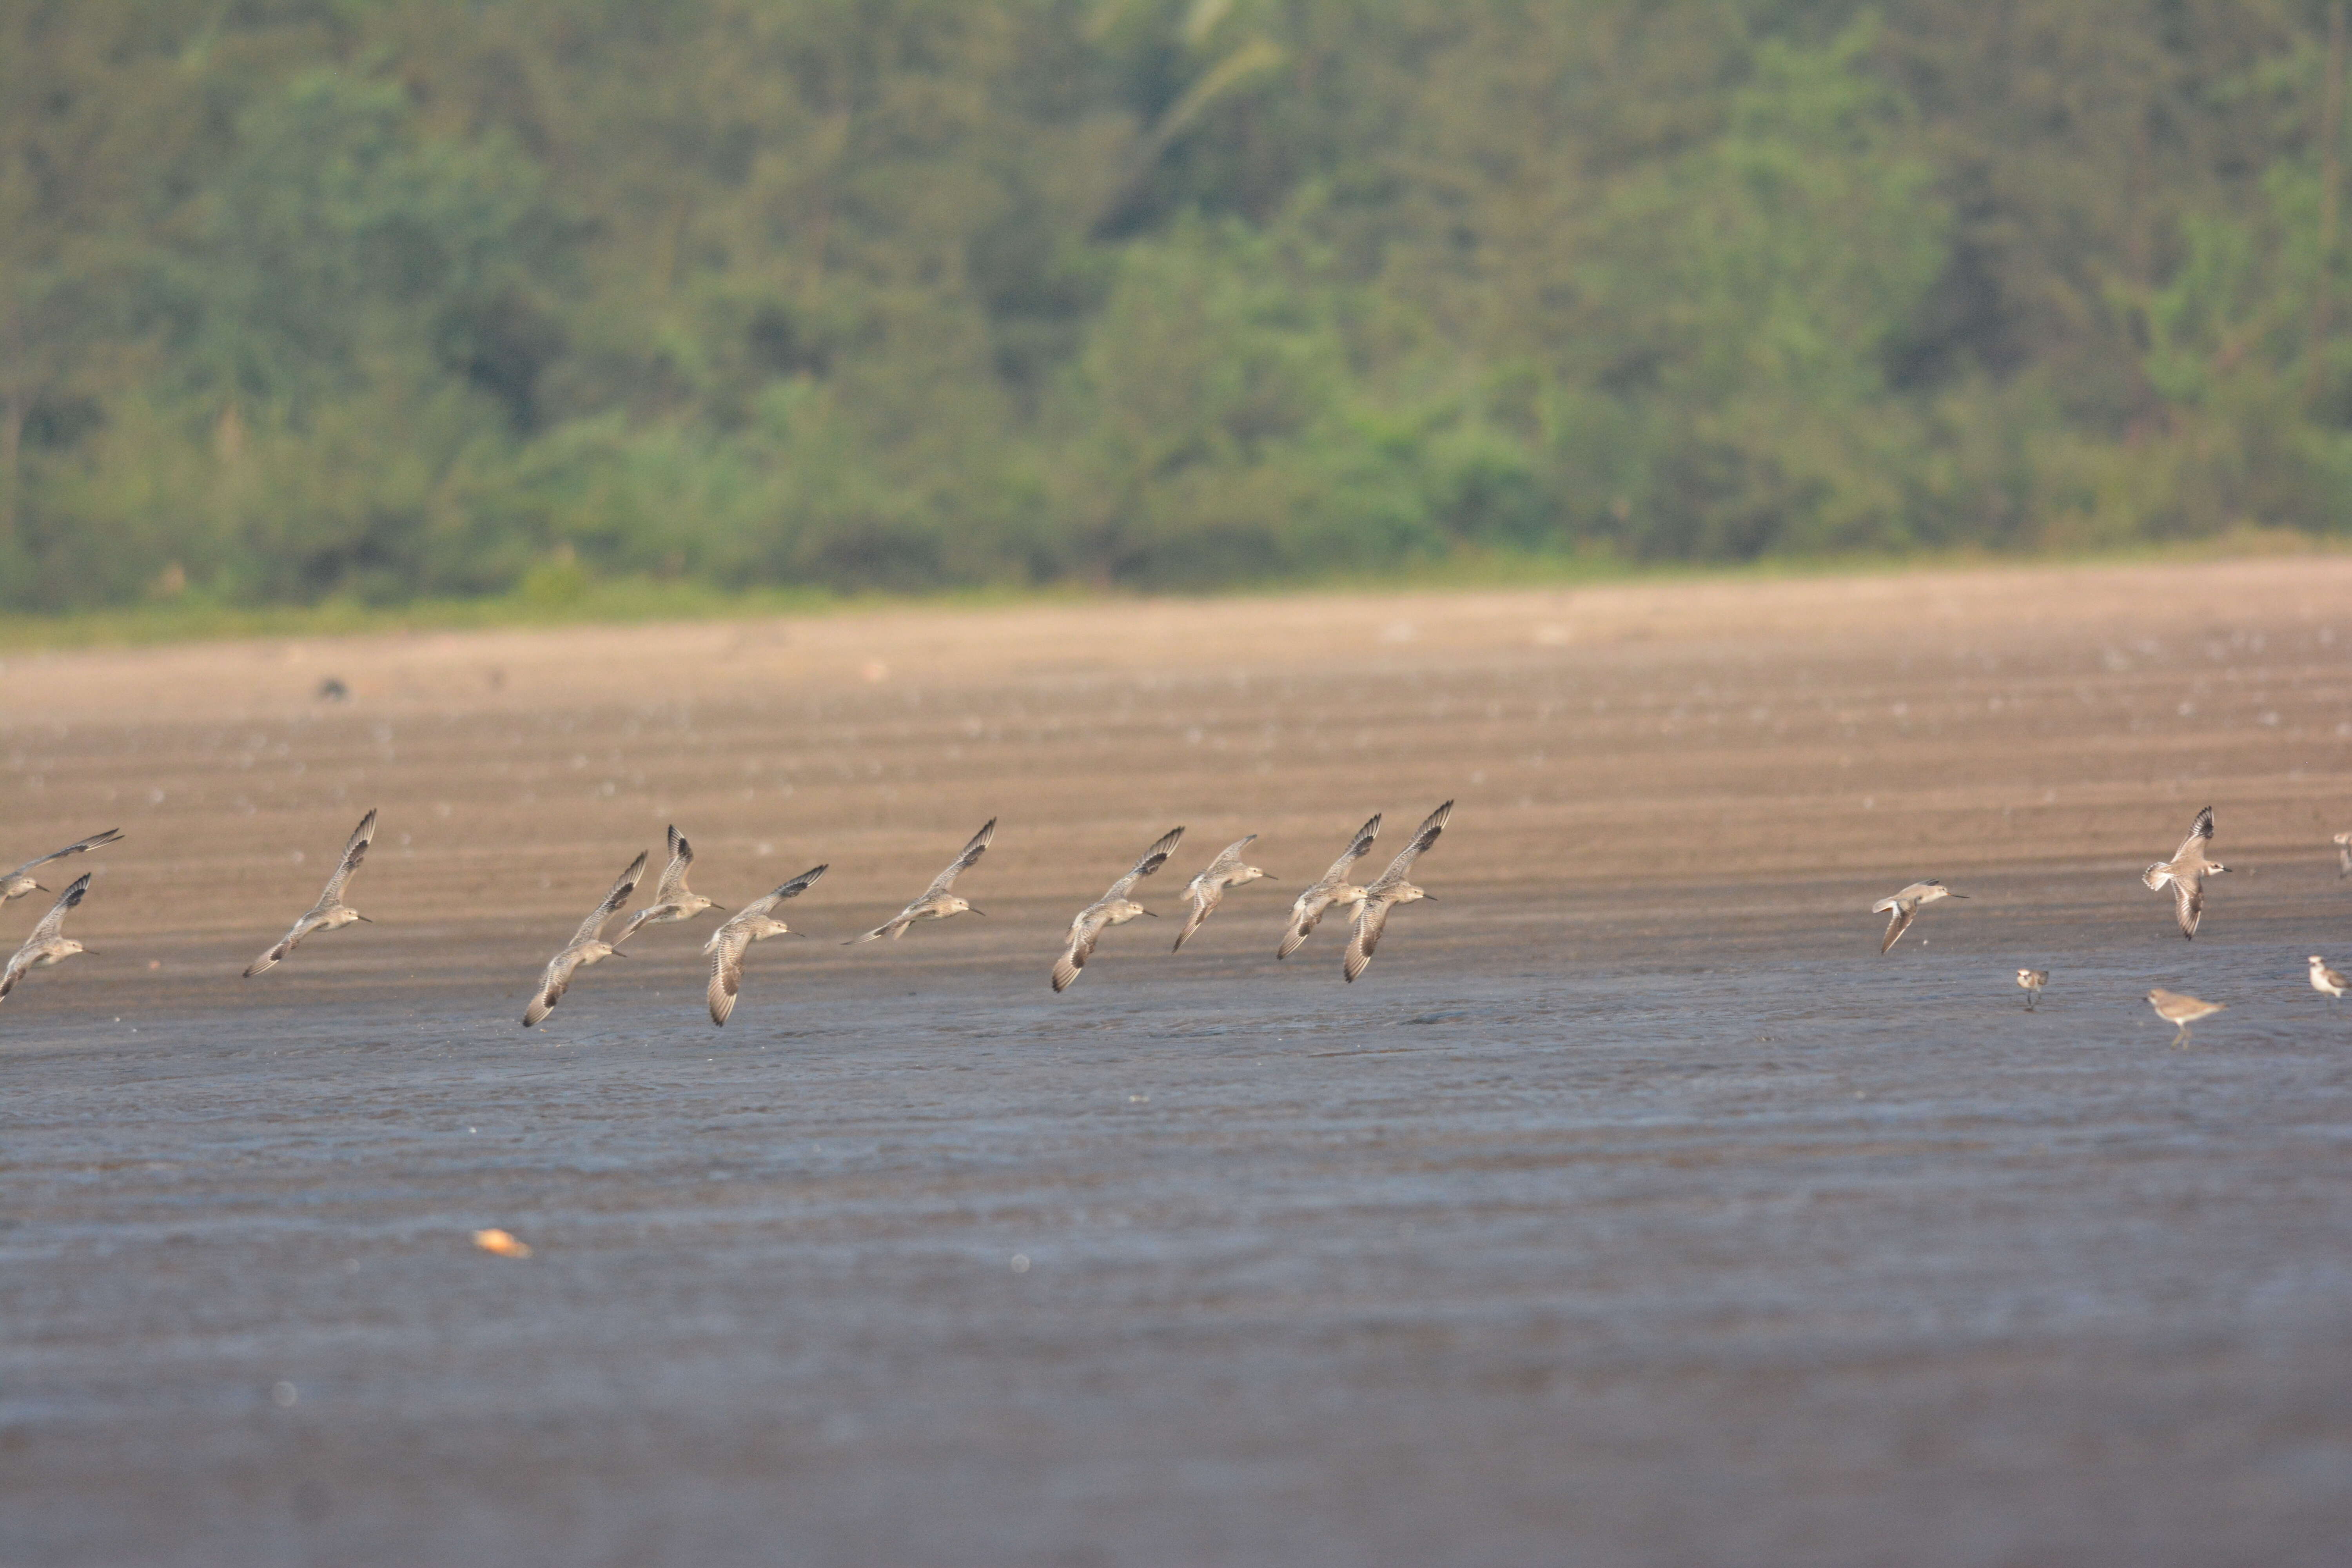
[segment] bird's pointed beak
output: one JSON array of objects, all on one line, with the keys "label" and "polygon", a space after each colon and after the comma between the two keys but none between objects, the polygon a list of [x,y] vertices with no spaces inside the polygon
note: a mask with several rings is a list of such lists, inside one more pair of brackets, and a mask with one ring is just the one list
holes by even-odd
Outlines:
[{"label": "bird's pointed beak", "polygon": [[371,917],[364,916],[363,914],[357,914],[355,910],[355,918],[359,921],[367,923],[374,923]]},{"label": "bird's pointed beak", "polygon": [[617,948],[612,948],[608,952],[607,956],[615,957],[628,957],[628,954]]},{"label": "bird's pointed beak", "polygon": [[100,956],[99,951],[83,948],[81,952],[87,956]]},{"label": "bird's pointed beak", "polygon": [[804,937],[806,933],[795,931],[788,930],[780,934],[783,934],[795,937]]},{"label": "bird's pointed beak", "polygon": [[1148,917],[1154,918],[1158,918],[1155,912],[1147,909],[1139,911]]},{"label": "bird's pointed beak", "polygon": [[1956,900],[1966,900],[1969,897],[1968,895],[1951,894],[1948,894],[1948,897]]},{"label": "bird's pointed beak", "polygon": [[35,890],[47,892],[54,890],[36,882],[34,885]]},{"label": "bird's pointed beak", "polygon": [[965,912],[985,916],[986,911],[976,907],[967,906]]},{"label": "bird's pointed beak", "polygon": [[1437,896],[1424,892],[1423,895],[1423,900],[1429,901],[1438,901]]}]

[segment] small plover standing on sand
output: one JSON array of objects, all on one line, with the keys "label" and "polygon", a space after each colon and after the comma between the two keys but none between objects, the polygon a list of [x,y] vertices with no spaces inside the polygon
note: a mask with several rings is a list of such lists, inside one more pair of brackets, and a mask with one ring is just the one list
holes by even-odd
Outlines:
[{"label": "small plover standing on sand", "polygon": [[1193,907],[1171,952],[1178,952],[1219,905],[1226,889],[1262,879],[1272,879],[1263,868],[1244,863],[1243,853],[1259,836],[1252,833],[1224,848],[1187,886],[1182,896]]},{"label": "small plover standing on sand", "polygon": [[642,924],[670,923],[686,921],[703,911],[717,907],[712,900],[688,889],[686,879],[695,858],[693,847],[674,824],[667,828],[667,842],[670,857],[658,881],[654,903],[633,913],[614,940],[614,948],[626,941]]},{"label": "small plover standing on sand", "polygon": [[2309,956],[2309,981],[2314,989],[2333,998],[2341,998],[2352,985],[2348,985],[2345,976],[2326,963],[2323,956],[2315,954]]},{"label": "small plover standing on sand", "polygon": [[2203,851],[2214,834],[2213,812],[2210,805],[2201,810],[2171,860],[2151,864],[2143,873],[2143,883],[2152,890],[2161,891],[2169,884],[2175,896],[2178,925],[2185,940],[2195,936],[2200,919],[2205,879],[2210,875],[2229,871],[2226,866],[2209,860]]},{"label": "small plover standing on sand", "polygon": [[1450,818],[1454,801],[1449,800],[1434,810],[1418,827],[1413,837],[1378,879],[1366,887],[1352,924],[1349,942],[1343,960],[1343,977],[1350,984],[1361,975],[1373,955],[1391,910],[1398,905],[1433,897],[1406,879],[1413,862],[1437,840]]},{"label": "small plover standing on sand", "polygon": [[2184,994],[2156,988],[2147,994],[2146,998],[2161,1018],[2177,1026],[2179,1031],[2172,1044],[2179,1048],[2189,1045],[2189,1026],[2225,1009],[2226,1004],[2207,1002]]},{"label": "small plover standing on sand", "polygon": [[548,963],[540,990],[528,1006],[522,1020],[524,1027],[532,1026],[546,1017],[562,998],[577,970],[615,954],[614,946],[601,940],[602,930],[634,892],[646,863],[647,856],[641,852],[619,878],[598,908],[583,921],[568,945]]},{"label": "small plover standing on sand", "polygon": [[981,858],[992,841],[997,820],[992,817],[976,833],[955,859],[935,878],[924,892],[891,920],[843,945],[874,941],[886,935],[895,940],[902,936],[915,921],[923,919],[942,920],[962,912],[985,914],[950,891],[955,879]]},{"label": "small plover standing on sand", "polygon": [[749,904],[724,922],[706,943],[703,951],[712,959],[707,997],[713,1025],[721,1026],[728,1021],[739,995],[745,952],[751,943],[778,935],[795,935],[782,920],[772,918],[768,912],[781,902],[799,895],[824,875],[829,867],[820,864]]},{"label": "small plover standing on sand", "polygon": [[2049,971],[2041,969],[2021,968],[2016,972],[2017,984],[2026,992],[2026,1007],[2028,1011],[2033,1011],[2040,994],[2048,982]]},{"label": "small plover standing on sand", "polygon": [[1871,905],[1871,913],[1888,913],[1890,917],[1880,951],[1884,956],[1910,926],[1924,905],[1948,898],[1965,900],[1967,896],[1950,892],[1938,879],[1932,879],[1909,884],[1895,893]]},{"label": "small plover standing on sand", "polygon": [[31,967],[54,965],[68,957],[88,952],[79,942],[62,936],[62,927],[66,915],[81,902],[92,878],[86,872],[65,889],[8,962],[4,973],[0,973],[0,999],[4,1001]]},{"label": "small plover standing on sand", "polygon": [[370,846],[377,819],[377,810],[371,808],[350,837],[339,865],[312,908],[296,921],[284,937],[257,958],[243,972],[246,978],[254,977],[281,963],[305,937],[316,931],[339,929],[353,922],[370,920],[341,902],[341,890],[362,863]]},{"label": "small plover standing on sand", "polygon": [[1129,872],[1113,883],[1102,898],[1081,911],[1072,921],[1064,952],[1052,970],[1052,987],[1056,994],[1063,992],[1079,976],[1105,929],[1152,913],[1127,897],[1137,882],[1160,869],[1186,830],[1181,826],[1158,839]]},{"label": "small plover standing on sand", "polygon": [[63,858],[115,843],[122,838],[123,833],[119,828],[108,830],[28,862],[0,878],[0,905],[37,890],[47,891],[30,874],[37,868]]},{"label": "small plover standing on sand", "polygon": [[1344,854],[1314,883],[1297,896],[1276,957],[1285,960],[1301,946],[1327,912],[1335,906],[1360,907],[1366,889],[1347,880],[1355,864],[1371,851],[1383,818],[1377,813],[1357,830]]}]

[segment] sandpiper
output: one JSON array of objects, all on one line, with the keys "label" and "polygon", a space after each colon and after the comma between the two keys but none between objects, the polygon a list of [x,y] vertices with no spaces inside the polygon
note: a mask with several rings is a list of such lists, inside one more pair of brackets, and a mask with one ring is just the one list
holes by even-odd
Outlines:
[{"label": "sandpiper", "polygon": [[1967,896],[1951,893],[1939,879],[1931,879],[1908,885],[1895,894],[1879,900],[1870,907],[1873,913],[1887,913],[1890,917],[1881,947],[1883,956],[1910,926],[1924,905],[1948,898],[1965,900]]},{"label": "sandpiper", "polygon": [[1434,897],[1406,879],[1413,862],[1437,840],[1446,825],[1454,803],[1448,799],[1425,818],[1405,847],[1394,858],[1380,879],[1366,887],[1352,924],[1350,938],[1343,961],[1343,975],[1349,984],[1356,980],[1368,965],[1382,934],[1388,916],[1396,905]]},{"label": "sandpiper", "polygon": [[2332,839],[2338,850],[2339,859],[2339,877],[2352,877],[2352,831],[2336,833]]},{"label": "sandpiper", "polygon": [[895,940],[899,939],[917,919],[942,920],[962,912],[985,914],[949,890],[958,877],[979,860],[990,845],[998,822],[992,817],[975,834],[954,860],[936,877],[923,893],[891,920],[843,945],[874,941],[886,935]]},{"label": "sandpiper", "polygon": [[370,846],[377,819],[377,811],[372,807],[350,837],[338,867],[312,908],[296,921],[284,937],[245,969],[244,977],[252,978],[279,963],[308,935],[317,931],[339,929],[352,922],[370,920],[340,901],[346,882],[362,863]]},{"label": "sandpiper", "polygon": [[1052,970],[1052,988],[1058,994],[1073,984],[1088,960],[1104,930],[1151,912],[1126,897],[1138,881],[1160,869],[1186,830],[1181,825],[1158,839],[1129,871],[1111,885],[1103,897],[1074,917],[1064,952]]},{"label": "sandpiper", "polygon": [[1343,855],[1314,883],[1297,896],[1276,955],[1278,959],[1287,958],[1299,948],[1330,909],[1339,905],[1360,907],[1365,896],[1365,889],[1349,882],[1348,877],[1355,864],[1370,852],[1380,830],[1382,816],[1377,813],[1358,829]]},{"label": "sandpiper", "polygon": [[2309,955],[2309,980],[2313,988],[2333,998],[2341,998],[2352,985],[2348,985],[2345,976],[2326,963],[2322,955]]},{"label": "sandpiper", "polygon": [[2026,992],[2026,1010],[2034,1010],[2038,996],[2049,980],[2049,972],[2042,969],[2021,968],[2016,971],[2017,984]]},{"label": "sandpiper", "polygon": [[724,1026],[732,1011],[740,991],[745,952],[751,943],[778,935],[795,935],[782,920],[772,918],[769,913],[778,903],[799,895],[824,875],[829,867],[821,863],[749,904],[724,922],[706,943],[703,951],[712,959],[707,996],[713,1025]]},{"label": "sandpiper", "polygon": [[2213,810],[2209,805],[2200,811],[2171,860],[2152,864],[2142,873],[2145,886],[2160,892],[2169,884],[2175,895],[2178,925],[2184,939],[2194,938],[2200,920],[2205,879],[2210,875],[2230,870],[2226,866],[2208,860],[2203,850],[2214,835]]},{"label": "sandpiper", "polygon": [[646,865],[647,856],[641,852],[620,877],[604,900],[578,929],[569,944],[548,963],[539,992],[530,1002],[521,1021],[527,1028],[542,1020],[561,1000],[576,971],[615,954],[614,946],[601,940],[602,930],[634,892]]},{"label": "sandpiper", "polygon": [[2147,993],[2146,998],[2161,1018],[2177,1026],[2179,1031],[2172,1044],[2178,1047],[2186,1047],[2189,1042],[2189,1026],[2225,1009],[2226,1005],[2204,1001],[2184,994],[2156,988]]},{"label": "sandpiper", "polygon": [[37,868],[63,858],[115,843],[124,837],[120,828],[108,830],[26,863],[0,879],[0,905],[37,890],[47,891],[30,874]]},{"label": "sandpiper", "polygon": [[695,857],[691,845],[673,824],[667,828],[669,858],[657,884],[654,903],[632,913],[614,940],[614,948],[626,941],[640,926],[649,923],[672,923],[686,921],[705,910],[717,907],[712,900],[691,891],[685,883]]},{"label": "sandpiper", "polygon": [[1259,836],[1252,833],[1228,846],[1187,885],[1182,897],[1193,907],[1171,952],[1178,952],[1219,905],[1226,889],[1270,876],[1262,868],[1244,863],[1243,853]]},{"label": "sandpiper", "polygon": [[54,965],[75,954],[89,952],[78,942],[62,935],[62,925],[67,913],[81,902],[92,878],[86,872],[65,889],[5,965],[5,974],[0,974],[0,999],[4,1001],[31,967]]}]

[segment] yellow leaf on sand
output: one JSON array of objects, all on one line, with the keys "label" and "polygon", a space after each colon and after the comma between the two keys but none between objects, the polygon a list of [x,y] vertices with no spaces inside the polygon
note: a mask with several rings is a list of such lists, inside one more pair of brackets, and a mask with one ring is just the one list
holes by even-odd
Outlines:
[{"label": "yellow leaf on sand", "polygon": [[505,1230],[498,1228],[488,1228],[475,1231],[472,1236],[476,1245],[481,1249],[501,1257],[520,1258],[529,1258],[531,1255],[531,1248]]}]

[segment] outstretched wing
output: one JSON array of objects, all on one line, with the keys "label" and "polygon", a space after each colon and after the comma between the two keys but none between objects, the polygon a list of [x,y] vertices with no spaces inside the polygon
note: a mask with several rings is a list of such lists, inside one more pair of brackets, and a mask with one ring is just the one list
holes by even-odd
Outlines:
[{"label": "outstretched wing", "polygon": [[2176,878],[2171,881],[2176,899],[2176,914],[2179,926],[2184,938],[2193,939],[2200,921],[2203,893],[2201,878]]},{"label": "outstretched wing", "polygon": [[730,922],[713,942],[707,1000],[714,1026],[724,1026],[731,1013],[740,992],[744,954],[749,943],[749,932]]},{"label": "outstretched wing", "polygon": [[670,858],[661,875],[655,896],[656,904],[675,903],[685,889],[686,878],[694,859],[694,852],[688,840],[671,824],[667,836]]},{"label": "outstretched wing", "polygon": [[316,910],[299,919],[280,940],[254,961],[244,972],[244,978],[253,978],[286,959],[299,943],[318,926]]},{"label": "outstretched wing", "polygon": [[1220,903],[1223,890],[1223,883],[1208,879],[1205,872],[1193,885],[1191,910],[1185,923],[1175,942],[1171,952],[1180,952],[1184,943],[1201,926]]},{"label": "outstretched wing", "polygon": [[1076,979],[1089,959],[1103,929],[1102,921],[1083,917],[1075,923],[1064,952],[1057,961],[1052,973],[1053,990],[1057,994],[1066,990]]},{"label": "outstretched wing", "polygon": [[2176,863],[2186,858],[2204,842],[2210,840],[2214,834],[2213,810],[2209,805],[2202,809],[2172,858]]},{"label": "outstretched wing", "polygon": [[1346,879],[1355,864],[1370,852],[1377,837],[1382,820],[1381,814],[1375,814],[1356,833],[1348,848],[1309,890],[1313,892],[1327,892]]},{"label": "outstretched wing", "polygon": [[91,879],[91,874],[85,873],[68,887],[32,931],[26,942],[26,946],[35,946],[53,940],[60,934],[66,914],[82,901]]},{"label": "outstretched wing", "polygon": [[1915,921],[1917,905],[1898,900],[1890,906],[1890,919],[1881,947],[1881,954],[1885,954]]},{"label": "outstretched wing", "polygon": [[339,901],[342,889],[362,863],[371,844],[378,816],[377,809],[372,808],[362,819],[348,841],[340,864],[331,878],[314,908],[319,910],[330,908]]},{"label": "outstretched wing", "polygon": [[1404,881],[1414,861],[1436,841],[1448,823],[1454,801],[1449,800],[1439,806],[1420,825],[1412,839],[1391,862],[1374,888],[1378,889],[1391,888]]},{"label": "outstretched wing", "polygon": [[604,900],[578,929],[569,946],[578,946],[596,939],[605,923],[619,910],[635,890],[647,863],[647,856],[641,852],[620,877]]},{"label": "outstretched wing", "polygon": [[1344,978],[1350,983],[1354,982],[1368,965],[1382,933],[1391,905],[1385,900],[1374,900],[1365,903],[1355,921],[1343,963]]},{"label": "outstretched wing", "polygon": [[8,875],[12,877],[22,874],[41,866],[66,857],[111,844],[120,840],[123,836],[121,829],[112,828],[26,863]]},{"label": "outstretched wing", "polygon": [[1252,833],[1222,849],[1200,876],[1201,882],[1221,882],[1244,864],[1244,850],[1260,836]]},{"label": "outstretched wing", "polygon": [[979,860],[991,844],[998,822],[992,817],[979,830],[960,853],[956,859],[938,875],[917,902],[947,892],[951,887],[957,877]]},{"label": "outstretched wing", "polygon": [[1139,880],[1154,873],[1163,865],[1184,834],[1185,828],[1181,826],[1160,837],[1137,863],[1133,868],[1112,885],[1098,902],[1110,902],[1124,898]]}]

